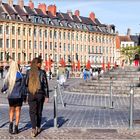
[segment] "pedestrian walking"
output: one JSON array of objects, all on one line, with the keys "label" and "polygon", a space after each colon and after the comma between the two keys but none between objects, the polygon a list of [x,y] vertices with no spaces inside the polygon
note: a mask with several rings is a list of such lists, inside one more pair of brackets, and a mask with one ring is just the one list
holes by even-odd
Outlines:
[{"label": "pedestrian walking", "polygon": [[41,125],[42,113],[44,102],[48,102],[49,96],[49,92],[48,83],[46,75],[46,72],[43,70],[41,68],[42,61],[41,58],[34,58],[31,63],[31,67],[30,70],[27,71],[25,83],[26,87],[27,87],[28,95],[29,112],[32,128],[31,136],[34,137],[36,137],[41,131]]},{"label": "pedestrian walking", "polygon": [[[2,89],[1,88],[1,92],[3,92],[7,91],[8,95],[9,109],[9,118],[10,122],[9,127],[9,133],[14,134],[12,133],[18,134],[19,131],[18,128],[19,123],[20,119],[21,109],[23,102],[24,100],[25,102],[26,94],[23,89],[24,89],[24,80],[22,74],[20,72],[18,64],[14,61],[12,60],[8,71],[6,76],[5,77],[4,81],[4,85]],[[14,116],[15,114],[15,126],[13,131],[13,126]]]},{"label": "pedestrian walking", "polygon": [[3,79],[4,75],[3,77],[4,70],[4,67],[2,66],[0,66],[1,79]]},{"label": "pedestrian walking", "polygon": [[60,66],[58,71],[57,78],[58,83],[62,86],[64,86],[64,84],[66,81],[65,72],[65,68],[61,66]]}]

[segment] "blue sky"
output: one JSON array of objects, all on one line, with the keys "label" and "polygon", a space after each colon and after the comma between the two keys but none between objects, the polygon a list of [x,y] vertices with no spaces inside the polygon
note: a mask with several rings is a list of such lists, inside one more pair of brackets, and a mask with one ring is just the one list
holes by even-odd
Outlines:
[{"label": "blue sky", "polygon": [[[46,3],[47,6],[51,4],[55,4],[57,7],[57,11],[66,12],[68,11],[66,10],[70,10],[73,12],[78,9],[80,11],[80,15],[83,16],[88,17],[90,12],[94,12],[96,16],[101,22],[101,23],[108,24],[113,24],[116,26],[116,30],[119,31],[119,34],[126,34],[127,30],[127,28],[130,28],[131,30],[131,34],[133,34],[140,33],[140,1],[138,0],[40,0],[33,0],[35,5],[35,7],[37,7],[39,3]],[[29,0],[24,0],[26,5],[28,4]],[[18,0],[14,0],[15,5],[17,1]],[[3,2],[7,1],[8,0],[3,0]]]}]

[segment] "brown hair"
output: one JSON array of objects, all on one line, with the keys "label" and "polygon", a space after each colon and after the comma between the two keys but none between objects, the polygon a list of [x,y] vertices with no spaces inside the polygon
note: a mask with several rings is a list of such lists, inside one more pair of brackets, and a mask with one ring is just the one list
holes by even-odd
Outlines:
[{"label": "brown hair", "polygon": [[29,74],[29,82],[28,89],[29,87],[29,92],[34,95],[40,87],[39,76],[39,69],[37,65],[39,64],[37,63],[42,63],[42,60],[39,58],[34,58],[31,63],[31,68]]}]

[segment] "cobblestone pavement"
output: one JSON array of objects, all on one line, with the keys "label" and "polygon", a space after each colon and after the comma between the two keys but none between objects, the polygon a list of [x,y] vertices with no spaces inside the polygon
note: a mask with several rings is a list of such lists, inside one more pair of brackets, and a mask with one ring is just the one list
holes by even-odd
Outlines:
[{"label": "cobblestone pavement", "polygon": [[119,140],[134,139],[132,140],[140,139],[140,130],[131,130],[133,131],[122,129],[95,129],[77,128],[60,128],[58,129],[51,128],[44,130],[35,138],[31,138],[30,134],[31,130],[29,130],[23,131],[16,135],[12,135],[7,132],[8,131],[4,129],[0,130],[0,138],[1,140],[6,139],[14,139],[19,140],[23,139],[27,140],[29,139],[33,139],[44,140],[42,139],[49,140],[61,140],[59,139],[68,140],[94,140],[98,139],[103,140]]},{"label": "cobblestone pavement", "polygon": [[[139,122],[140,116],[140,97],[135,97],[134,102],[135,100],[134,109],[134,118],[135,122],[131,131],[129,128],[129,95],[123,96],[113,96],[114,105],[113,108],[110,108],[110,96],[86,94],[64,92],[62,95],[63,99],[66,104],[66,107],[63,107],[60,101],[60,96],[58,96],[58,122],[59,128],[54,128],[53,121],[53,110],[54,112],[53,103],[53,93],[54,95],[53,86],[57,83],[53,81],[49,81],[51,82],[50,93],[50,99],[48,104],[44,106],[42,124],[43,131],[34,139],[72,139],[70,140],[77,139],[83,139],[81,140],[90,139],[130,139],[140,139],[140,126]],[[10,135],[8,132],[9,119],[8,116],[8,106],[6,96],[2,94],[0,97],[0,139],[31,139],[30,133],[31,131],[31,126],[28,111],[28,104],[24,104],[22,108],[20,124],[19,125],[20,133],[17,135]],[[69,80],[67,84],[74,84],[77,80],[73,79]]]}]

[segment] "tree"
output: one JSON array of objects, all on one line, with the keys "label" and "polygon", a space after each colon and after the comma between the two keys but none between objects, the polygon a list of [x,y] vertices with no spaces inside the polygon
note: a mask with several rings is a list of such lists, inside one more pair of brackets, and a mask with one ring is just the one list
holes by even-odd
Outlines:
[{"label": "tree", "polygon": [[140,56],[140,46],[127,46],[129,47],[125,47],[121,48],[120,53],[121,51],[121,56],[122,54],[125,58],[125,60],[127,60],[130,64],[131,62],[134,58],[135,53],[136,54],[139,54]]}]

